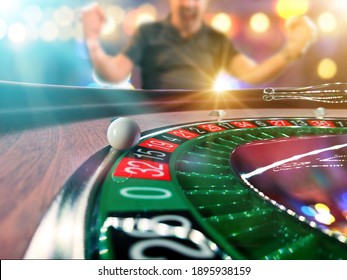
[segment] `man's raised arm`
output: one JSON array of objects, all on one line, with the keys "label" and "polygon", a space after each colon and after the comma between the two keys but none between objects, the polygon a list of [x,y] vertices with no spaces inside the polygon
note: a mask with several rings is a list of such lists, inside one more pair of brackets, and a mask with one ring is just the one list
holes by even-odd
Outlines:
[{"label": "man's raised arm", "polygon": [[288,20],[286,24],[286,31],[287,42],[283,49],[266,60],[258,64],[246,57],[245,55],[241,54],[236,55],[231,61],[228,70],[232,75],[240,80],[253,84],[259,84],[271,80],[277,76],[293,61],[297,60],[304,54],[311,44],[315,41],[317,33],[315,26],[307,17],[297,17]]},{"label": "man's raised arm", "polygon": [[132,61],[125,55],[121,53],[115,56],[111,56],[105,53],[100,43],[100,35],[102,31],[102,28],[106,20],[106,15],[100,6],[96,3],[84,8],[82,14],[82,21],[85,38],[91,61],[96,72],[101,79],[111,83],[117,83],[122,81],[129,76],[133,67]]}]

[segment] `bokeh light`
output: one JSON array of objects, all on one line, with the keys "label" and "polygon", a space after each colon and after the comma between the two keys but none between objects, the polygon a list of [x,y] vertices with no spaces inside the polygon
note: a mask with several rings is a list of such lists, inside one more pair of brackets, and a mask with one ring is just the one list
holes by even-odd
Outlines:
[{"label": "bokeh light", "polygon": [[212,18],[211,25],[213,28],[223,33],[227,33],[231,30],[232,26],[232,21],[229,15],[225,13],[218,13]]},{"label": "bokeh light", "polygon": [[1,1],[0,10],[0,15],[7,16],[8,16],[14,13],[18,10],[19,5],[19,1],[17,0],[12,0],[10,1]]},{"label": "bokeh light", "polygon": [[24,20],[29,24],[36,24],[40,23],[43,17],[43,13],[41,8],[37,5],[30,5],[25,8],[22,15]]},{"label": "bokeh light", "polygon": [[27,36],[27,40],[34,41],[38,39],[39,37],[39,29],[37,25],[35,24],[27,24],[26,26]]},{"label": "bokeh light", "polygon": [[312,217],[321,224],[330,225],[336,220],[334,216],[331,214],[330,209],[328,206],[322,203],[317,203],[313,206],[315,207],[307,206],[303,206],[301,207],[301,211],[307,216]]},{"label": "bokeh light", "polygon": [[102,30],[102,34],[103,36],[112,34],[115,31],[116,27],[116,23],[113,17],[107,16],[106,22],[103,27]]},{"label": "bokeh light", "polygon": [[303,206],[302,205],[301,210],[305,215],[310,217],[314,217],[316,213],[315,209],[309,206]]},{"label": "bokeh light", "polygon": [[317,213],[315,216],[316,221],[317,221],[323,224],[328,225],[333,224],[331,223],[335,222],[335,218],[330,212],[330,208],[326,205],[322,203],[316,203],[314,207],[317,212]]},{"label": "bokeh light", "polygon": [[337,66],[335,62],[331,59],[326,58],[324,59],[323,59],[319,62],[317,70],[318,76],[322,79],[326,80],[331,79],[337,74]]},{"label": "bokeh light", "polygon": [[284,19],[287,19],[294,16],[300,16],[304,15],[308,12],[309,6],[309,1],[307,0],[279,0],[276,2],[275,9],[276,11],[279,16]]},{"label": "bokeh light", "polygon": [[61,26],[68,26],[72,24],[74,20],[74,12],[70,7],[66,6],[62,6],[53,12],[53,17],[56,23]]},{"label": "bokeh light", "polygon": [[125,12],[124,9],[116,5],[114,5],[107,7],[107,9],[105,10],[107,17],[108,17],[112,18],[115,24],[117,25],[121,24],[125,16]]},{"label": "bokeh light", "polygon": [[118,28],[122,23],[125,16],[125,10],[120,7],[116,5],[109,5],[111,6],[107,6],[104,10],[106,15],[106,23],[103,27],[102,32],[102,36],[112,36],[113,40],[115,37],[115,35],[119,35]]},{"label": "bokeh light", "polygon": [[155,7],[153,5],[149,4],[144,4],[139,7],[138,12],[136,18],[135,26],[138,27],[144,24],[148,23],[153,22],[156,20],[157,16],[157,11]]},{"label": "bokeh light", "polygon": [[40,32],[40,36],[43,41],[45,41],[50,42],[55,40],[58,38],[59,32],[56,24],[52,21],[46,21],[41,25]]},{"label": "bokeh light", "polygon": [[58,39],[62,41],[66,41],[72,39],[74,36],[74,29],[70,27],[61,27],[60,26],[59,31]]},{"label": "bokeh light", "polygon": [[139,8],[140,13],[148,14],[149,15],[153,18],[156,19],[157,17],[157,10],[155,6],[151,4],[147,3],[142,5]]},{"label": "bokeh light", "polygon": [[153,5],[149,4],[144,4],[139,7],[139,8],[129,11],[126,15],[123,22],[123,28],[125,33],[130,36],[134,34],[137,28],[142,24],[155,21],[157,18],[157,11],[155,7]]},{"label": "bokeh light", "polygon": [[83,28],[81,23],[80,22],[74,25],[74,35],[73,35],[76,40],[82,40],[84,35],[83,34]]},{"label": "bokeh light", "polygon": [[250,19],[250,26],[254,32],[258,33],[262,33],[266,32],[269,28],[270,24],[270,20],[269,20],[268,16],[263,13],[254,13]]},{"label": "bokeh light", "polygon": [[317,212],[322,213],[330,213],[330,210],[328,206],[322,203],[316,203],[318,204],[314,204],[316,205],[314,206]]},{"label": "bokeh light", "polygon": [[7,32],[7,25],[5,21],[1,19],[0,20],[0,40],[4,38],[6,36]]},{"label": "bokeh light", "polygon": [[153,22],[155,21],[155,17],[153,15],[146,12],[140,12],[137,17],[136,20],[136,24],[135,22],[136,27],[138,27],[143,24]]},{"label": "bokeh light", "polygon": [[336,30],[337,28],[337,20],[334,14],[333,14],[329,12],[324,12],[320,14],[317,21],[319,27],[321,31],[326,33],[330,33]]},{"label": "bokeh light", "polygon": [[19,22],[17,22],[11,24],[8,29],[8,37],[12,42],[17,44],[22,43],[26,40],[27,36],[27,31],[25,25]]},{"label": "bokeh light", "polygon": [[321,223],[327,225],[331,225],[334,221],[335,223],[335,218],[332,214],[328,213],[317,213],[315,216],[316,221],[320,222]]}]

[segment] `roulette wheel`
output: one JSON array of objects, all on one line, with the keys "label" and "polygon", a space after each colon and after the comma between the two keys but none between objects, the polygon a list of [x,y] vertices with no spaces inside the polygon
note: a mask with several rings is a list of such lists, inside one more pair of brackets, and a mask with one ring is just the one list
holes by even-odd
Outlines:
[{"label": "roulette wheel", "polygon": [[[21,133],[33,133],[34,141],[46,129],[66,130],[71,124],[75,137],[83,142],[58,152],[64,156],[54,167],[67,161],[80,145],[90,145],[94,139],[102,138],[101,144],[70,168],[71,175],[59,175],[65,183],[56,189],[39,214],[30,213],[26,216],[37,224],[26,237],[24,258],[77,259],[347,259],[346,211],[347,191],[343,181],[346,176],[347,117],[342,103],[325,104],[326,109],[314,110],[318,105],[306,100],[281,100],[273,103],[262,100],[263,90],[246,90],[226,92],[222,95],[213,95],[216,103],[207,102],[212,92],[128,92],[124,99],[124,92],[115,90],[50,87],[6,83],[2,85],[3,91],[22,96],[52,92],[50,98],[55,103],[45,100],[44,107],[19,112],[21,121],[26,116]],[[112,127],[115,137],[125,137],[126,145],[112,147],[106,143],[106,128],[124,118],[138,121],[142,137],[137,141],[129,140],[136,132],[121,136],[128,127],[118,126]],[[89,123],[92,130],[102,123],[103,135],[98,134],[87,140],[83,139],[90,131],[75,131],[82,124]],[[7,114],[6,128],[8,134],[16,123],[20,128],[18,115]],[[26,209],[40,203],[40,197],[36,197]],[[92,103],[107,97],[112,103]],[[56,112],[53,116],[47,117],[46,107]],[[72,106],[71,102],[77,105],[84,102],[84,106]],[[122,116],[112,122],[112,116]],[[43,179],[46,187],[50,182]]]}]

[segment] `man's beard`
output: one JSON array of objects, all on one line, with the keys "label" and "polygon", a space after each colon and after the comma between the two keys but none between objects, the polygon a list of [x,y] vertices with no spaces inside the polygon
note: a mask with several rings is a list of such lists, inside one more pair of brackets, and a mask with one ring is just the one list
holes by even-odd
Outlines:
[{"label": "man's beard", "polygon": [[179,14],[183,24],[189,26],[194,25],[198,19],[198,13],[197,9],[188,8],[184,8],[184,7],[179,10]]}]

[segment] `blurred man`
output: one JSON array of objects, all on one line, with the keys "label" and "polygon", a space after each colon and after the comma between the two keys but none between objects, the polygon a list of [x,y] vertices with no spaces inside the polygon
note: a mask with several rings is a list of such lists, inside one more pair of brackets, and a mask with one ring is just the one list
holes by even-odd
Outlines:
[{"label": "blurred man", "polygon": [[135,64],[141,68],[142,88],[147,89],[211,89],[216,77],[222,70],[229,73],[236,78],[247,83],[258,84],[271,80],[279,74],[293,61],[301,57],[314,40],[315,30],[311,22],[306,17],[294,18],[286,23],[287,41],[282,50],[266,60],[258,64],[251,60],[243,54],[236,50],[227,37],[221,33],[211,28],[204,23],[203,19],[209,0],[169,0],[170,12],[168,19],[149,24],[142,25],[137,31],[123,51],[115,56],[110,56],[105,53],[100,44],[99,39],[105,19],[104,11],[96,4],[84,10],[82,17],[84,32],[92,64],[100,77],[108,82],[115,83],[122,81],[130,74]]}]

